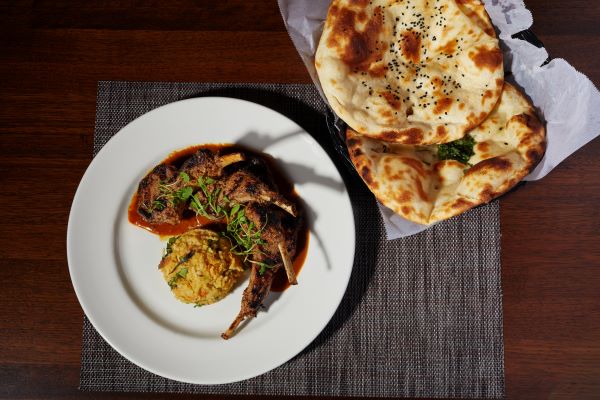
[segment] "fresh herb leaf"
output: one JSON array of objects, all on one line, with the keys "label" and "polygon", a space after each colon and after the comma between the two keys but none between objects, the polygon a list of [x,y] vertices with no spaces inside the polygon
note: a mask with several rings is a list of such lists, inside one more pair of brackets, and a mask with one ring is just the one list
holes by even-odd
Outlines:
[{"label": "fresh herb leaf", "polygon": [[[179,278],[184,278],[186,277],[188,273],[188,269],[184,267],[185,268],[181,268],[178,272],[174,274],[168,282],[168,285],[172,288],[176,287],[178,282]],[[174,269],[174,270],[185,261],[189,260],[189,258],[185,260],[182,258],[180,261]],[[190,252],[191,255],[194,252]]]},{"label": "fresh herb leaf", "polygon": [[176,275],[169,280],[168,284],[172,290],[174,288],[177,286],[177,280],[180,278],[178,277],[180,276]]},{"label": "fresh herb leaf", "polygon": [[438,145],[438,158],[441,160],[445,160],[452,159],[460,162],[468,166],[468,160],[475,154],[474,151],[475,140],[470,136],[468,135],[463,138],[456,140],[452,142]]},{"label": "fresh herb leaf", "polygon": [[[168,206],[177,206],[178,204],[187,202],[194,190],[192,186],[186,186],[190,181],[189,175],[185,172],[180,172],[177,179],[169,183],[163,181],[159,182],[159,194],[155,200],[151,211],[164,209]],[[177,186],[181,189],[176,190]]]},{"label": "fresh herb leaf", "polygon": [[249,262],[253,264],[259,265],[259,275],[264,275],[268,269],[272,269],[274,266],[267,263],[250,260]]},{"label": "fresh herb leaf", "polygon": [[188,174],[184,172],[180,172],[179,176],[185,184],[190,182],[190,178]]},{"label": "fresh herb leaf", "polygon": [[204,177],[202,176],[198,178],[198,186],[206,201],[202,203],[196,193],[192,199],[190,208],[198,214],[214,220],[219,220],[227,216],[225,211],[219,203],[219,196],[221,193],[221,188],[217,187],[211,191],[208,185],[212,184],[216,181],[209,177]]},{"label": "fresh herb leaf", "polygon": [[172,236],[174,237],[170,237],[167,242],[167,247],[170,248],[176,241],[179,237],[180,236]]},{"label": "fresh herb leaf", "polygon": [[195,251],[191,251],[183,257],[180,258],[177,264],[173,267],[169,273],[170,274],[174,272],[178,267],[190,260],[195,253]]},{"label": "fresh herb leaf", "polygon": [[172,246],[176,241],[179,237],[180,236],[176,236],[169,238],[167,242],[166,248],[164,253],[163,258],[171,254],[172,250]]},{"label": "fresh herb leaf", "polygon": [[193,191],[192,187],[185,187],[175,192],[175,198],[180,201],[184,202],[188,200],[192,194],[194,192]]},{"label": "fresh herb leaf", "polygon": [[198,214],[208,217],[209,217],[208,213],[205,206],[200,200],[198,194],[194,194],[191,198],[190,208]]},{"label": "fresh herb leaf", "polygon": [[[198,180],[199,193],[190,196],[190,208],[199,215],[218,220],[225,219],[226,225],[226,231],[221,233],[224,237],[228,238],[232,245],[231,251],[235,254],[244,257],[244,262],[256,264],[260,266],[260,272],[261,276],[268,269],[274,267],[266,263],[253,260],[257,255],[264,255],[259,246],[266,244],[262,238],[262,234],[264,227],[258,227],[246,217],[244,206],[240,204],[231,202],[231,200],[221,193],[221,188],[217,187],[211,190],[208,186],[216,182],[213,178],[201,176]],[[232,207],[224,207],[222,202],[220,203],[219,197]],[[200,199],[199,192],[203,194],[203,200]]]},{"label": "fresh herb leaf", "polygon": [[155,211],[161,211],[165,209],[166,207],[166,205],[164,201],[160,200],[154,200],[152,204],[152,206],[150,212]]},{"label": "fresh herb leaf", "polygon": [[232,218],[237,214],[240,209],[240,205],[239,204],[235,204],[232,208],[230,212],[230,217]]},{"label": "fresh herb leaf", "polygon": [[186,277],[188,273],[188,269],[184,267],[185,268],[180,269],[177,273],[177,275],[183,278],[185,278]]}]

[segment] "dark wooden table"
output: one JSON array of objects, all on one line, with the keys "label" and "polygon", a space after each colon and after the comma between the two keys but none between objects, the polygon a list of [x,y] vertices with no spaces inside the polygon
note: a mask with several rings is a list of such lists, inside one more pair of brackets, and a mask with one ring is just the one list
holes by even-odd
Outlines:
[{"label": "dark wooden table", "polygon": [[[106,80],[270,82],[309,83],[309,77],[289,39],[274,1],[250,0],[208,2],[185,0],[140,2],[131,0],[92,2],[43,0],[0,2],[0,220],[0,278],[2,282],[0,309],[0,398],[66,399],[71,398],[165,398],[171,396],[82,393],[78,391],[83,314],[71,285],[67,266],[65,238],[70,205],[79,180],[91,161],[97,81]],[[530,184],[502,200],[502,258],[503,272],[506,386],[507,398],[600,398],[600,140],[596,140],[567,160],[541,182]],[[527,0],[536,22],[533,28],[554,57],[563,57],[600,85],[600,1]]]}]

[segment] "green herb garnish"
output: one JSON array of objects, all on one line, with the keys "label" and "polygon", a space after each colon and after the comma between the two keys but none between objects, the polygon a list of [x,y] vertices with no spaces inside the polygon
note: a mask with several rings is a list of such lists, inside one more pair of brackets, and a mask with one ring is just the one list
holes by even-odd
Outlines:
[{"label": "green herb garnish", "polygon": [[253,253],[258,245],[265,244],[261,237],[262,231],[265,227],[256,227],[253,222],[249,221],[245,215],[245,209],[238,204],[235,204],[231,210],[229,217],[227,219],[226,236],[233,240],[234,245],[231,250],[236,254],[246,256]]},{"label": "green herb garnish", "polygon": [[166,207],[166,205],[164,201],[160,200],[154,200],[151,208],[149,211],[151,212],[155,210],[160,211],[164,210]]},{"label": "green herb garnish", "polygon": [[183,278],[187,277],[188,269],[184,267],[185,268],[183,268],[177,272],[177,276],[179,276]]},{"label": "green herb garnish", "polygon": [[463,138],[456,140],[452,142],[438,145],[438,158],[441,160],[446,160],[450,159],[458,161],[466,165],[470,165],[467,161],[475,154],[474,151],[475,140],[470,136],[468,135]]},{"label": "green herb garnish", "polygon": [[179,176],[185,184],[190,182],[190,178],[188,174],[184,172],[180,172],[179,175]]},{"label": "green herb garnish", "polygon": [[182,183],[187,184],[190,182],[190,178],[188,174],[184,172],[180,172],[177,178],[173,182],[169,183],[162,181],[159,182],[159,195],[154,200],[150,206],[144,205],[144,207],[148,212],[161,211],[170,206],[174,207],[182,203],[184,203],[193,195],[193,187],[189,186],[185,186],[179,189],[174,189]]},{"label": "green herb garnish", "polygon": [[205,206],[199,199],[196,193],[191,198],[190,207],[196,214],[201,215],[206,217],[210,217],[207,210]]},{"label": "green herb garnish", "polygon": [[221,188],[216,188],[211,191],[208,186],[214,183],[216,181],[209,177],[199,177],[197,181],[199,188],[206,200],[206,202],[202,202],[198,194],[194,194],[191,198],[190,208],[198,214],[210,219],[217,220],[223,218],[222,212],[224,211],[218,201]]},{"label": "green herb garnish", "polygon": [[169,287],[172,289],[177,286],[177,281],[179,277],[180,276],[176,275],[172,277],[168,282]]},{"label": "green herb garnish", "polygon": [[184,278],[186,277],[188,273],[188,269],[184,267],[185,268],[181,268],[175,275],[171,276],[173,277],[169,280],[168,285],[172,288],[173,288],[177,286],[177,282],[180,278]]},{"label": "green herb garnish", "polygon": [[266,244],[261,236],[266,224],[261,227],[256,225],[245,216],[245,209],[237,203],[233,205],[227,218],[227,225],[225,235],[233,243],[232,252],[237,255],[244,256],[245,262],[260,266],[259,273],[261,276],[268,270],[275,266],[267,263],[253,260],[250,257],[254,255],[265,254],[261,251],[259,246]]},{"label": "green herb garnish", "polygon": [[274,266],[275,265],[270,265],[266,263],[262,262],[254,261],[250,260],[249,262],[260,266],[259,273],[260,276],[264,275],[264,274],[268,269],[272,269]]},{"label": "green herb garnish", "polygon": [[187,201],[189,199],[193,192],[193,188],[191,187],[185,187],[175,192],[174,197],[174,199],[183,202]]},{"label": "green herb garnish", "polygon": [[[221,196],[221,204],[219,204],[220,188],[216,188],[211,191],[208,186],[216,181],[209,177],[198,177],[198,186],[203,195],[206,200],[202,202],[197,193],[191,196],[190,208],[197,214],[213,219],[220,220],[224,219],[226,223],[226,229],[223,235],[230,240],[232,247],[231,251],[236,255],[244,257],[244,262],[255,264],[260,266],[259,275],[264,274],[267,269],[273,268],[273,265],[262,262],[251,260],[250,257],[254,255],[263,254],[260,250],[259,246],[265,244],[261,237],[264,227],[258,227],[246,217],[244,206],[240,204],[231,202],[229,198],[225,195]],[[228,212],[226,208],[230,208]]]},{"label": "green herb garnish", "polygon": [[169,273],[173,273],[178,267],[190,260],[195,253],[195,251],[191,251],[183,257],[180,258],[178,262]]},{"label": "green herb garnish", "polygon": [[163,258],[169,255],[172,251],[172,246],[176,241],[179,237],[180,236],[175,236],[168,239],[166,248],[164,253]]}]

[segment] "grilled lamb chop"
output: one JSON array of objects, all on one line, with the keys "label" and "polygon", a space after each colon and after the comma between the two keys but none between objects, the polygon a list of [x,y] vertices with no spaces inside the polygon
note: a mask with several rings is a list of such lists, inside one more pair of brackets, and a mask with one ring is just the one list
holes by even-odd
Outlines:
[{"label": "grilled lamb chop", "polygon": [[[262,228],[261,237],[263,244],[251,255],[252,268],[248,287],[244,290],[240,312],[228,329],[221,335],[225,339],[229,339],[241,322],[247,318],[255,317],[270,289],[275,274],[281,267],[285,265],[290,283],[295,284],[295,276],[291,267],[291,261],[296,254],[297,237],[300,224],[299,218],[295,218],[279,209],[272,206],[256,203],[249,203],[245,210],[245,215],[254,225]],[[265,263],[273,267],[261,270],[261,266],[255,262]]]},{"label": "grilled lamb chop", "polygon": [[194,181],[201,177],[206,177],[217,178],[221,176],[225,167],[236,162],[243,161],[245,156],[241,153],[234,153],[221,156],[216,152],[209,149],[199,149],[195,154],[185,161],[180,169],[180,172],[185,172]]},{"label": "grilled lamb chop", "polygon": [[[217,178],[221,176],[225,167],[233,163],[244,160],[244,155],[240,153],[234,153],[221,156],[217,153],[207,149],[200,149],[183,163],[182,167],[178,170],[172,166],[160,164],[147,174],[138,187],[138,213],[147,221],[152,224],[170,224],[174,225],[180,222],[186,206],[185,202],[180,202],[173,199],[173,194],[186,186],[194,186],[200,176]],[[191,182],[187,183],[180,179],[180,172],[186,173],[190,178]]]},{"label": "grilled lamb chop", "polygon": [[139,184],[138,189],[138,199],[137,208],[138,212],[144,219],[153,224],[175,224],[179,223],[184,209],[184,204],[175,205],[164,198],[164,188],[175,183],[177,179],[178,173],[176,168],[163,164],[159,164],[146,175]]},{"label": "grilled lamb chop", "polygon": [[296,210],[294,204],[290,202],[273,189],[273,185],[269,185],[267,180],[262,180],[248,169],[241,169],[226,177],[221,183],[222,190],[220,195],[225,196],[232,201],[242,204],[253,202],[261,204],[267,204],[272,203],[294,216],[296,215]]}]

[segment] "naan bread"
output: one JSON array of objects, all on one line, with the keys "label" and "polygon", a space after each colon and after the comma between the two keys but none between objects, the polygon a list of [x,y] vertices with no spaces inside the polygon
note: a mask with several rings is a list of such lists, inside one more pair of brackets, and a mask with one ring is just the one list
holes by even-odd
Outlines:
[{"label": "naan bread", "polygon": [[316,54],[315,64],[323,90],[333,110],[355,131],[375,139],[411,145],[443,143],[463,137],[467,131],[480,124],[493,109],[501,93],[504,79],[503,58],[495,32],[486,11],[479,0],[333,0],[327,18]]},{"label": "naan bread", "polygon": [[526,176],[542,158],[545,150],[545,130],[528,100],[514,87],[506,83],[501,98],[489,117],[469,134],[475,141],[474,154],[468,161],[471,167],[454,160],[438,160],[438,146],[412,146],[386,143],[359,135],[350,128],[347,132],[347,144],[350,156],[358,172],[380,202],[406,219],[422,224],[429,224],[452,217],[480,204],[486,203],[506,192]]}]

